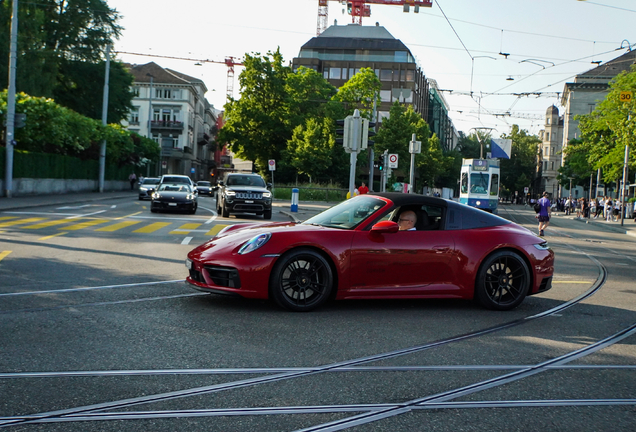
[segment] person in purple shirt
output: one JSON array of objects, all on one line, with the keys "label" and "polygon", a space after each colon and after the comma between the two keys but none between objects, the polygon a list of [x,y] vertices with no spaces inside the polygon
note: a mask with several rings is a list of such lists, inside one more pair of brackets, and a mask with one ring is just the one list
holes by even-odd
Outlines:
[{"label": "person in purple shirt", "polygon": [[537,216],[539,223],[538,227],[539,231],[539,236],[544,236],[544,230],[549,224],[551,213],[551,204],[548,198],[548,193],[544,191],[542,198],[538,200],[538,204],[542,207],[541,208]]}]

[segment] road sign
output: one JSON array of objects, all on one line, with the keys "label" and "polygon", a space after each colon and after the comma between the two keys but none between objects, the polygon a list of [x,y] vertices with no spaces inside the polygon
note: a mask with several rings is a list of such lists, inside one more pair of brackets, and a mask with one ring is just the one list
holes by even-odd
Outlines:
[{"label": "road sign", "polygon": [[529,191],[529,187],[524,187],[524,192],[526,195]]},{"label": "road sign", "polygon": [[276,169],[276,165],[275,160],[271,159],[268,162],[268,166],[270,171],[275,171]]},{"label": "road sign", "polygon": [[621,91],[620,94],[620,101],[623,102],[631,102],[633,99],[633,92],[631,91]]},{"label": "road sign", "polygon": [[388,157],[388,167],[391,168],[398,168],[398,154],[389,154]]},{"label": "road sign", "polygon": [[162,161],[162,168],[165,169],[167,168],[167,161]]}]

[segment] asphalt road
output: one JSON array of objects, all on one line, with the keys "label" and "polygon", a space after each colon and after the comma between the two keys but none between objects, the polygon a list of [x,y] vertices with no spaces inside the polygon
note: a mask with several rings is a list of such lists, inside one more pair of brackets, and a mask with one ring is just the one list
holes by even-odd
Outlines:
[{"label": "asphalt road", "polygon": [[[545,234],[557,256],[553,290],[527,299],[518,309],[503,313],[484,310],[471,302],[436,300],[334,302],[314,312],[301,314],[283,311],[270,302],[204,295],[185,286],[185,253],[226,225],[244,220],[262,221],[252,216],[217,218],[212,198],[202,198],[197,215],[150,214],[148,203],[125,198],[0,212],[0,428],[18,431],[293,431],[298,430],[421,431],[633,431],[636,417],[635,238],[571,220],[555,218]],[[534,230],[534,214],[521,207],[505,207],[501,215]],[[286,214],[274,213],[274,220],[290,220]]]}]

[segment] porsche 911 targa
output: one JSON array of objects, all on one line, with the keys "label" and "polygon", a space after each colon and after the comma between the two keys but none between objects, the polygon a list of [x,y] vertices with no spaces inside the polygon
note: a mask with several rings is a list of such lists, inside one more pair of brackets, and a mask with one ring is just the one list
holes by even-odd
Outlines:
[{"label": "porsche 911 targa", "polygon": [[[190,274],[186,281],[195,289],[210,293],[236,295],[248,298],[270,298],[284,308],[295,311],[308,311],[320,306],[330,299],[395,299],[440,298],[474,299],[488,309],[509,310],[519,305],[526,296],[550,290],[554,267],[554,254],[544,239],[535,235],[527,229],[495,215],[452,201],[412,194],[384,193],[361,195],[341,203],[301,223],[282,222],[237,224],[227,227],[213,238],[190,252],[185,262]],[[400,230],[401,217],[416,215],[413,230]]]}]

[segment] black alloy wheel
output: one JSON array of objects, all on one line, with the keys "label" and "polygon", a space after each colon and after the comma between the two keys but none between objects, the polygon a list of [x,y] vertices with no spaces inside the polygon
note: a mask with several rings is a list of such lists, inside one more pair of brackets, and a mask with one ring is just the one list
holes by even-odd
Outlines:
[{"label": "black alloy wheel", "polygon": [[270,292],[273,298],[278,305],[288,310],[304,312],[312,310],[324,304],[328,299],[333,288],[333,276],[331,268],[327,260],[321,254],[309,249],[297,249],[280,258],[273,269],[270,281]]},{"label": "black alloy wheel", "polygon": [[518,306],[525,298],[530,288],[531,280],[530,272],[525,262],[519,255],[509,251],[501,251],[491,255],[483,262],[477,275],[476,288],[476,298],[484,307],[495,310],[509,310]]}]

